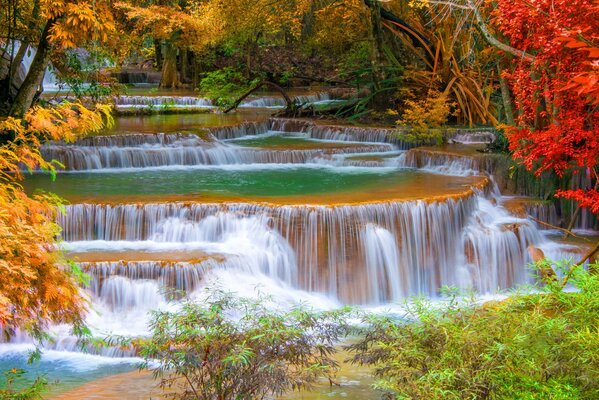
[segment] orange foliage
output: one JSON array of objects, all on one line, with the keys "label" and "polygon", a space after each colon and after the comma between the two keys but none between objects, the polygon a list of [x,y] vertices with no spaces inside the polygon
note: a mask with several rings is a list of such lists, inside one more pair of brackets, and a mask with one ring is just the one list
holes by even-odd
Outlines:
[{"label": "orange foliage", "polygon": [[94,111],[88,110],[80,104],[65,103],[54,109],[36,107],[30,110],[23,119],[8,118],[0,122],[0,189],[0,280],[0,328],[7,334],[19,327],[34,331],[38,330],[48,323],[75,323],[79,321],[85,308],[75,277],[77,271],[70,268],[55,244],[60,229],[54,222],[60,203],[57,197],[46,194],[37,194],[31,197],[26,195],[19,183],[22,178],[21,168],[53,170],[55,165],[42,159],[39,149],[40,144],[47,140],[71,140],[81,134],[101,128],[106,121],[111,122],[108,106],[100,106]]},{"label": "orange foliage", "polygon": [[57,20],[50,30],[50,38],[52,42],[66,48],[70,48],[81,46],[83,41],[90,40],[104,42],[108,42],[111,34],[115,33],[115,25],[112,12],[112,1],[100,0],[77,1],[67,0],[46,0],[42,2],[42,14],[49,20]]}]

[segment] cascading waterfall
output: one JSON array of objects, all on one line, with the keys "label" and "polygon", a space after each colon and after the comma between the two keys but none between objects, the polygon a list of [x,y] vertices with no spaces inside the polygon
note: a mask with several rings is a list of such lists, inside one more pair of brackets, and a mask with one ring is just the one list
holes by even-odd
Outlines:
[{"label": "cascading waterfall", "polygon": [[[398,300],[409,295],[422,294],[434,296],[438,288],[444,285],[471,286],[484,293],[526,282],[525,266],[527,259],[527,245],[539,243],[543,240],[529,221],[512,217],[481,196],[473,195],[436,202],[412,201],[350,206],[290,206],[272,207],[255,204],[139,204],[121,205],[81,204],[67,206],[66,215],[59,217],[67,247],[77,251],[104,251],[117,249],[122,251],[175,250],[199,250],[244,256],[247,263],[251,255],[259,260],[254,263],[261,273],[302,290],[320,292],[348,303],[375,304]],[[253,223],[258,214],[263,233],[243,236],[255,245],[263,237],[264,248],[278,248],[264,256],[257,252],[239,253],[242,240],[229,241],[226,237],[247,224]]]},{"label": "cascading waterfall", "polygon": [[400,263],[400,253],[393,235],[390,231],[373,224],[369,224],[365,227],[364,238],[364,247],[366,263],[366,268],[368,272],[368,281],[370,285],[370,291],[379,294],[375,300],[378,302],[384,302],[386,298],[397,299],[405,296],[408,291],[406,284],[409,280],[409,276],[405,276],[397,267]]},{"label": "cascading waterfall", "polygon": [[184,108],[209,108],[213,107],[212,101],[209,99],[192,96],[120,96],[115,98],[115,104],[117,108],[144,108],[161,107]]},{"label": "cascading waterfall", "polygon": [[[143,261],[86,262],[78,263],[81,268],[92,277],[90,290],[94,296],[102,298],[106,291],[105,286],[112,279],[119,278],[126,281],[151,281],[158,282],[160,286],[168,287],[176,291],[184,291],[191,292],[200,287],[206,274],[211,270],[217,268],[225,268],[220,261],[209,258],[203,261],[195,263],[191,262]],[[123,307],[123,303],[113,302],[117,307]],[[113,283],[109,292],[115,288]]]},{"label": "cascading waterfall", "polygon": [[252,136],[264,134],[271,130],[269,121],[264,121],[260,122],[245,122],[241,124],[208,129],[210,133],[219,140],[224,140],[240,138],[247,136]]},{"label": "cascading waterfall", "polygon": [[[259,97],[254,99],[247,99],[241,102],[239,107],[244,108],[278,108],[285,107],[286,103],[284,97]],[[333,101],[328,93],[319,93],[311,95],[304,95],[292,96],[291,99],[298,104],[302,105],[311,104],[327,103]]]},{"label": "cascading waterfall", "polygon": [[477,131],[462,133],[458,133],[454,135],[449,139],[451,143],[470,144],[487,144],[492,143],[496,140],[496,136],[494,130],[480,130],[482,131]]},{"label": "cascading waterfall", "polygon": [[[152,108],[186,108],[191,109],[214,108],[215,106],[211,99],[192,96],[119,96],[114,99],[117,109],[134,109],[139,108],[143,109]],[[247,99],[240,103],[239,108],[281,108],[287,106],[284,97],[267,96]],[[324,104],[334,102],[328,93],[316,93],[318,94],[291,96],[291,100],[300,105],[317,104]]]},{"label": "cascading waterfall", "polygon": [[129,134],[125,135],[102,136],[80,140],[73,144],[53,143],[43,146],[41,151],[44,158],[48,160],[55,160],[64,165],[66,170],[79,171],[118,168],[145,168],[171,166],[221,165],[263,163],[281,164],[288,163],[301,164],[310,162],[333,163],[332,155],[353,154],[394,151],[394,145],[383,143],[361,143],[351,146],[322,149],[273,149],[236,146],[235,142],[224,143],[213,140],[204,140],[194,134],[154,134],[150,135]]},{"label": "cascading waterfall", "polygon": [[401,167],[413,168],[450,175],[458,176],[482,174],[487,174],[492,175],[495,170],[495,160],[489,157],[467,156],[442,152],[433,150],[416,148],[403,154],[397,161],[397,165]]}]

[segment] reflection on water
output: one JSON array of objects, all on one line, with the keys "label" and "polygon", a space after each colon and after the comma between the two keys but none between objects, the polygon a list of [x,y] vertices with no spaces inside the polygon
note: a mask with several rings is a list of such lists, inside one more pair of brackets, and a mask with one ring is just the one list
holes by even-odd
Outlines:
[{"label": "reflection on water", "polygon": [[198,129],[240,124],[245,121],[262,121],[268,119],[272,114],[274,110],[262,109],[243,109],[236,112],[226,114],[215,112],[209,112],[193,114],[144,115],[122,116],[116,117],[114,126],[110,129],[100,132],[99,134],[139,133],[174,132],[192,131]]}]

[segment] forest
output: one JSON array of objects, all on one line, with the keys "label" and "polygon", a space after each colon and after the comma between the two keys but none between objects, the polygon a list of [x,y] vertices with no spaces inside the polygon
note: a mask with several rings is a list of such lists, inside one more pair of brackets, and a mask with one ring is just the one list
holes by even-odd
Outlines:
[{"label": "forest", "polygon": [[0,0],[0,399],[308,399],[331,398],[370,399],[599,399],[599,164],[599,0]]}]

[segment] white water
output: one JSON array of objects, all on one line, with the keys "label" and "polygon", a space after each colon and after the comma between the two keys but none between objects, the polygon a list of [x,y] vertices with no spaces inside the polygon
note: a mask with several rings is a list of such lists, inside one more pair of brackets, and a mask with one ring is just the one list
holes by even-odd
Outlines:
[{"label": "white water", "polygon": [[115,104],[118,109],[139,108],[143,109],[148,108],[213,108],[212,100],[193,96],[120,96],[115,98]]},{"label": "white water", "polygon": [[[61,89],[58,84],[58,80],[54,71],[54,67],[50,64],[46,69],[42,84],[43,90],[48,91],[57,91]],[[29,70],[34,58],[36,53],[36,49],[30,46],[24,56],[18,72],[21,80],[24,80]],[[14,54],[15,56],[21,45],[21,41],[15,41],[14,46]],[[9,44],[9,51],[12,52],[13,46]]]},{"label": "white water", "polygon": [[480,195],[468,198],[431,203],[417,201],[353,206],[319,207],[290,206],[272,207],[251,204],[158,204],[111,206],[84,204],[67,206],[67,214],[59,220],[64,229],[65,246],[72,251],[195,251],[236,256],[248,265],[233,267],[246,272],[259,273],[301,290],[321,293],[345,302],[366,304],[397,301],[410,295],[423,294],[434,296],[438,288],[444,285],[472,287],[483,293],[487,293],[529,282],[525,266],[528,261],[527,246],[543,243],[544,239],[530,221],[510,216],[505,210]]},{"label": "white water", "polygon": [[[115,104],[118,109],[158,109],[162,108],[166,109],[171,108],[197,109],[216,108],[211,99],[192,96],[120,96],[115,98]],[[266,96],[246,99],[240,103],[239,108],[283,108],[287,105],[283,97]],[[331,99],[328,93],[317,93],[319,94],[292,96],[291,100],[300,105],[315,105],[328,104],[338,101]]]},{"label": "white water", "polygon": [[[42,154],[45,159],[59,161],[68,171],[82,171],[116,169],[131,169],[184,166],[253,164],[294,164],[315,163],[340,164],[333,161],[332,155],[354,155],[364,153],[372,154],[375,149],[382,153],[393,151],[394,145],[386,143],[344,142],[342,146],[326,149],[311,148],[305,149],[275,149],[239,146],[234,143],[242,138],[222,142],[214,140],[203,140],[193,134],[145,135],[134,134],[97,137],[92,140],[83,140],[74,144],[52,143],[42,147]],[[264,134],[250,138],[267,137],[281,133],[267,132]],[[310,140],[314,142],[326,143],[330,141]]]}]

